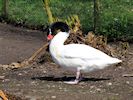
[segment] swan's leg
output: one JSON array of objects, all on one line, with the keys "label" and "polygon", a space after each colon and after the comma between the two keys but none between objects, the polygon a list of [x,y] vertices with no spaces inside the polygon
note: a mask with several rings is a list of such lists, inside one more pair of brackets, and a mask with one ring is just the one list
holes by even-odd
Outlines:
[{"label": "swan's leg", "polygon": [[76,79],[73,81],[64,82],[64,83],[69,84],[77,84],[81,81],[82,77],[81,79],[81,73],[79,69],[77,69],[76,75]]},{"label": "swan's leg", "polygon": [[76,79],[74,80],[78,80],[80,82],[82,79],[82,75],[80,71],[80,69],[77,69],[76,75]]}]

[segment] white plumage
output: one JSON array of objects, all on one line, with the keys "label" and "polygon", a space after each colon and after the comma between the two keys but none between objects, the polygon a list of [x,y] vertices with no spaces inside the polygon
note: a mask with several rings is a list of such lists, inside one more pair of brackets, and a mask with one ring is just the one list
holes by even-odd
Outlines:
[{"label": "white plumage", "polygon": [[116,58],[113,58],[109,56],[101,51],[90,46],[82,44],[70,44],[64,45],[65,40],[68,38],[69,34],[69,32],[58,32],[51,41],[50,44],[50,53],[55,63],[66,69],[68,69],[72,71],[76,71],[77,72],[76,77],[77,78],[73,81],[67,82],[65,83],[72,84],[77,84],[80,80],[80,72],[88,72],[100,69],[102,69],[110,65],[115,64],[122,62],[122,61]]}]

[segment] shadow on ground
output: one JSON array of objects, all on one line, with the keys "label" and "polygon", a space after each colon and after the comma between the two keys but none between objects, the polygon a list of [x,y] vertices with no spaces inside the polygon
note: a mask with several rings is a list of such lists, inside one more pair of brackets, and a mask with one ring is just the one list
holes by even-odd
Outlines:
[{"label": "shadow on ground", "polygon": [[[51,81],[56,81],[54,82],[63,81],[70,81],[75,79],[75,77],[69,77],[65,76],[61,77],[47,76],[43,76],[45,77],[34,77],[30,79],[34,80],[38,80]],[[110,78],[83,78],[80,80],[84,82],[89,81],[101,81],[110,80]]]}]

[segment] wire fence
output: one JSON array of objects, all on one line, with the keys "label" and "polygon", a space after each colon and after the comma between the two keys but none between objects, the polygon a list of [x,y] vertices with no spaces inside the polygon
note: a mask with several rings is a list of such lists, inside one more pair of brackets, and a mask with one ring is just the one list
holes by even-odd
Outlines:
[{"label": "wire fence", "polygon": [[[106,0],[108,1],[102,0],[97,0],[99,1],[100,15],[96,20],[99,23],[101,23],[97,26],[100,27],[99,32],[101,34],[103,34],[109,37],[118,38],[124,38],[128,36],[129,38],[133,38],[133,29],[132,31],[133,23],[133,1],[131,0],[118,0],[120,1],[112,0]],[[12,22],[18,24],[22,24],[24,25],[37,27],[44,26],[48,25],[48,19],[47,14],[44,8],[44,4],[42,0],[0,0],[0,8],[1,6],[0,12],[1,20],[3,17],[5,18],[10,22]],[[53,16],[61,19],[65,19],[69,16],[75,14],[79,16],[83,30],[88,31],[86,32],[94,30],[94,5],[94,1],[97,1],[95,0],[49,0],[50,2],[50,6]],[[5,5],[7,7],[4,7],[4,4],[3,2],[7,2]]]}]

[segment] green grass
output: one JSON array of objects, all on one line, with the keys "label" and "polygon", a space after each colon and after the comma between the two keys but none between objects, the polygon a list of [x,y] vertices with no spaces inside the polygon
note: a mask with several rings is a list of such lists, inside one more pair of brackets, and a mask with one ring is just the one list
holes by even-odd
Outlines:
[{"label": "green grass", "polygon": [[[123,38],[127,37],[132,39],[133,37],[133,29],[132,31],[133,23],[133,0],[100,0],[100,6],[101,10],[100,15],[101,26],[100,31],[99,33],[107,36],[110,38]],[[48,25],[48,22],[46,13],[43,7],[43,3],[42,0],[9,0],[9,20],[14,21],[17,23],[23,23],[26,25],[31,25],[35,26],[44,25]],[[93,0],[50,0],[50,6],[54,16],[62,19],[66,19],[69,16],[73,14],[77,14],[79,17],[81,21],[82,27],[85,32],[87,32],[93,29]],[[0,8],[1,6],[1,1],[3,0],[0,0]],[[0,10],[0,16],[1,14],[1,8]]]},{"label": "green grass", "polygon": [[129,38],[133,37],[133,29],[132,31],[133,23],[133,1],[131,0],[109,0],[105,2],[104,1],[104,0],[101,1],[105,3],[102,3],[102,4],[101,21],[102,19],[102,28],[101,33],[105,34],[111,37],[120,38],[124,38],[128,36],[128,38]]},{"label": "green grass", "polygon": [[36,2],[35,0],[22,0],[18,1],[16,0],[11,0],[13,1],[8,3],[10,3],[9,6],[10,10],[9,11],[9,19],[14,20],[17,22],[21,22],[20,23],[24,21],[26,25],[27,24],[32,25],[37,25],[35,26],[40,25],[44,25],[47,21],[47,17],[44,11],[42,2],[40,0]]}]

